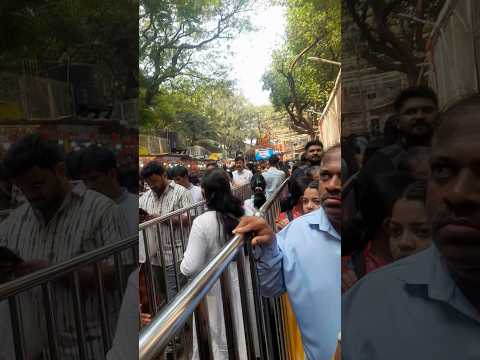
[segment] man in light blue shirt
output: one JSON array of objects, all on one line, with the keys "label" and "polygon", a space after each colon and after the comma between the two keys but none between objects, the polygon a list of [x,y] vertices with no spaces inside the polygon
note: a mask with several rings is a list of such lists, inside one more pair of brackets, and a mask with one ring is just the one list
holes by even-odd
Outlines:
[{"label": "man in light blue shirt", "polygon": [[480,359],[480,143],[478,139],[480,128],[478,117],[480,110],[480,96],[476,95],[453,106],[441,116],[442,121],[433,138],[426,206],[432,224],[434,245],[420,253],[403,259],[368,275],[361,280],[345,294],[342,300],[342,355],[345,360],[373,360],[428,359],[443,360],[456,359],[469,360]]},{"label": "man in light blue shirt", "polygon": [[255,232],[255,236],[252,240],[262,292],[264,296],[275,297],[287,292],[301,332],[305,353],[309,360],[330,360],[335,351],[337,337],[341,327],[340,294],[341,271],[340,267],[341,245],[340,235],[341,231],[341,164],[340,147],[336,146],[326,151],[322,161],[319,188],[322,200],[322,208],[295,220],[279,233],[275,235],[269,226],[263,219],[255,217],[244,217],[234,232],[240,234]]},{"label": "man in light blue shirt", "polygon": [[262,174],[266,182],[266,188],[265,190],[267,200],[283,182],[286,178],[286,174],[282,171],[278,169],[279,159],[277,155],[272,155],[269,159],[269,165],[270,165],[269,169]]}]

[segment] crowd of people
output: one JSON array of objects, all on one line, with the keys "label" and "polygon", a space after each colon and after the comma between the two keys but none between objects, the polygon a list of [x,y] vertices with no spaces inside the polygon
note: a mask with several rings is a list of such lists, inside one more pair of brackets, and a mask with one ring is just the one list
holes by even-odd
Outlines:
[{"label": "crowd of people", "polygon": [[[473,346],[479,334],[480,282],[478,240],[480,236],[479,150],[478,146],[480,96],[467,97],[441,112],[435,92],[427,87],[410,87],[401,92],[394,103],[396,114],[390,118],[381,143],[358,135],[326,149],[318,139],[306,143],[302,162],[289,166],[274,155],[264,162],[249,165],[241,155],[236,157],[234,172],[211,162],[202,176],[192,176],[185,166],[166,167],[154,160],[141,169],[140,177],[146,188],[138,197],[138,180],[122,177],[113,151],[96,145],[64,155],[57,145],[37,135],[27,135],[9,148],[0,166],[0,203],[12,209],[8,217],[0,222],[1,282],[7,282],[129,237],[139,235],[139,259],[121,255],[122,271],[129,280],[126,290],[118,288],[118,264],[110,258],[99,263],[105,287],[109,331],[115,335],[107,359],[129,358],[139,347],[127,346],[132,337],[136,339],[140,312],[140,326],[150,324],[152,311],[168,304],[186,283],[200,272],[234,234],[247,236],[253,248],[249,261],[255,262],[262,297],[284,297],[288,340],[296,339],[295,351],[308,359],[331,359],[340,343],[343,359],[451,358],[445,354],[461,354],[459,358],[479,358],[478,347]],[[85,348],[79,350],[72,293],[76,290],[70,279],[53,282],[59,357],[63,359],[79,359],[83,350],[88,359],[101,359],[106,355],[100,311],[93,271],[87,267],[77,271],[84,306]],[[43,298],[38,289],[31,289],[19,298],[27,358],[40,359],[48,347]],[[220,284],[209,291],[207,301],[214,359],[228,359],[228,350]],[[236,265],[232,262],[227,270],[233,307],[233,319],[240,358],[248,357]],[[272,196],[280,200],[280,212],[272,225],[257,213]],[[183,347],[189,359],[199,358],[195,328],[190,320],[186,325],[188,342]],[[12,334],[8,301],[0,301],[1,333]],[[7,336],[0,347],[0,358],[15,358],[13,336]],[[247,186],[251,189],[252,196],[243,200],[235,195],[238,188]],[[148,286],[155,290],[153,298],[147,291]],[[148,222],[139,232],[138,224]],[[249,288],[249,301],[254,302]]]},{"label": "crowd of people", "polygon": [[[320,141],[316,140],[305,145],[306,161],[290,169],[284,169],[278,156],[274,155],[269,158],[268,165],[261,171],[252,166],[253,171],[246,168],[244,158],[238,155],[235,161],[235,170],[230,175],[228,170],[213,163],[208,163],[206,171],[199,180],[200,188],[190,183],[188,171],[184,166],[178,166],[168,169],[156,161],[152,161],[142,168],[141,177],[147,189],[140,198],[139,205],[145,220],[161,217],[183,208],[193,207],[201,200],[206,200],[200,215],[194,217],[188,239],[182,238],[180,233],[175,234],[182,220],[178,216],[173,223],[161,222],[140,234],[140,261],[146,261],[145,245],[149,247],[150,261],[158,280],[157,293],[161,298],[157,299],[159,307],[164,305],[185,285],[186,281],[202,270],[231,236],[232,231],[244,215],[254,215],[289,176],[288,184],[278,195],[281,200],[282,212],[276,222],[278,232],[296,218],[320,208],[322,201],[320,193],[321,174],[320,167],[324,147]],[[216,286],[207,297],[215,359],[228,358],[228,353],[221,303],[220,289]],[[243,334],[243,321],[241,315],[239,294],[234,294],[236,314],[237,334],[240,338]],[[250,185],[252,192],[251,198],[242,200],[234,196],[234,189]],[[233,292],[238,290],[238,276],[233,265],[229,269]],[[142,309],[149,309],[146,289],[141,289]],[[239,342],[240,354],[246,354],[245,339]],[[149,323],[150,317],[145,313],[141,316],[145,320],[144,325]],[[193,359],[198,356],[194,340]],[[182,216],[192,215],[192,211],[185,211]],[[329,178],[325,173],[323,179]],[[340,170],[340,161],[337,166]],[[160,248],[159,241],[163,243]]]},{"label": "crowd of people", "polygon": [[396,113],[390,120],[392,124],[385,127],[384,141],[368,144],[363,137],[342,142],[342,163],[348,179],[342,193],[344,204],[342,243],[342,325],[341,351],[343,359],[473,359],[480,356],[480,348],[474,344],[479,335],[480,288],[479,255],[480,224],[479,153],[478,145],[480,100],[478,94],[460,100],[441,112],[435,91],[427,87],[410,87],[401,92],[394,103]]}]

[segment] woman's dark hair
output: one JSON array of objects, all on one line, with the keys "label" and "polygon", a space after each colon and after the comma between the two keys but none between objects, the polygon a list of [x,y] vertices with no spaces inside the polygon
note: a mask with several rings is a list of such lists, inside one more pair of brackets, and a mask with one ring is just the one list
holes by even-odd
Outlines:
[{"label": "woman's dark hair", "polygon": [[414,201],[418,201],[424,203],[425,203],[427,190],[427,181],[425,180],[419,180],[414,182],[407,186],[407,187],[404,191],[399,199],[396,200],[402,199]]},{"label": "woman's dark hair", "polygon": [[290,177],[288,184],[289,193],[289,197],[285,200],[281,201],[281,210],[284,212],[293,209],[298,203],[303,195],[305,190],[308,186],[311,181],[308,177],[304,176],[297,176],[295,177]]},{"label": "woman's dark hair", "polygon": [[378,230],[382,225],[385,219],[390,216],[394,203],[401,197],[407,186],[413,182],[411,178],[397,172],[393,172],[380,175],[369,180],[360,198],[359,208],[361,216],[361,224],[363,236],[363,243],[364,245],[373,238]]},{"label": "woman's dark hair", "polygon": [[266,190],[266,181],[263,176],[259,173],[255,173],[252,178],[250,183],[254,198],[254,208],[259,209],[266,201],[265,188]]},{"label": "woman's dark hair", "polygon": [[315,180],[316,181],[311,181],[308,185],[306,189],[304,191],[308,188],[313,189],[317,189],[318,191],[319,187],[319,182]]},{"label": "woman's dark hair", "polygon": [[240,199],[236,198],[232,193],[227,173],[221,169],[214,169],[206,173],[202,180],[201,186],[204,191],[206,200],[206,204],[209,209],[216,211],[218,220],[222,224],[225,236],[229,236],[233,230],[238,225],[238,221],[234,218],[239,218],[245,214]]}]

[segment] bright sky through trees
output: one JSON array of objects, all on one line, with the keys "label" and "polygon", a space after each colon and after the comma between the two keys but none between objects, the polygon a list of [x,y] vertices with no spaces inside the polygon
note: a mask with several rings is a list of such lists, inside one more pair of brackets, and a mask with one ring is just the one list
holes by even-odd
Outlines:
[{"label": "bright sky through trees", "polygon": [[234,53],[232,61],[234,74],[231,76],[236,79],[238,88],[247,99],[252,103],[256,105],[270,104],[269,96],[269,92],[262,90],[262,76],[268,68],[271,62],[271,57],[272,51],[282,43],[285,29],[285,9],[279,6],[259,6],[251,16],[251,22],[257,31],[242,34],[238,38],[233,41],[231,48]]}]

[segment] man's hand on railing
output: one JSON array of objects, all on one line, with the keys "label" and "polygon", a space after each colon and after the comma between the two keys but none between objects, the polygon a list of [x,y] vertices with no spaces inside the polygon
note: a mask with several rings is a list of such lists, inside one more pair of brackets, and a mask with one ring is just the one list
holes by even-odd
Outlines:
[{"label": "man's hand on railing", "polygon": [[241,218],[240,222],[237,227],[233,231],[233,233],[239,235],[245,235],[248,233],[253,232],[254,234],[253,238],[251,242],[253,246],[262,245],[268,245],[272,244],[275,238],[275,235],[270,226],[264,219],[259,217],[253,216],[246,216]]}]

